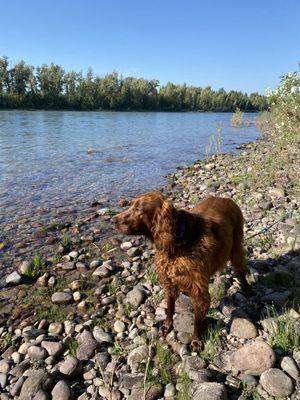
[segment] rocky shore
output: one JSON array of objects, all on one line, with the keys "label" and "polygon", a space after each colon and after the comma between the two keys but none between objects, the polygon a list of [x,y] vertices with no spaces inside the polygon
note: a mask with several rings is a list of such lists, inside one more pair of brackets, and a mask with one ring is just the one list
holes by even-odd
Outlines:
[{"label": "rocky shore", "polygon": [[[179,207],[191,207],[203,198],[213,194],[232,198],[240,205],[245,217],[245,246],[248,254],[249,280],[253,288],[254,296],[248,299],[243,296],[230,268],[212,280],[210,289],[212,304],[207,321],[206,346],[201,354],[191,354],[188,346],[193,326],[193,312],[188,298],[182,295],[177,302],[173,331],[163,340],[159,334],[160,323],[166,317],[162,289],[153,270],[153,248],[141,237],[124,237],[113,230],[110,217],[127,205],[122,198],[118,204],[111,204],[108,199],[98,199],[85,210],[71,214],[63,220],[59,217],[45,225],[35,222],[22,238],[13,236],[13,229],[7,229],[7,239],[0,243],[1,256],[0,297],[0,399],[52,399],[57,400],[80,399],[139,400],[143,399],[214,400],[300,399],[300,226],[299,199],[294,192],[293,182],[287,181],[290,166],[275,172],[276,177],[268,182],[264,173],[264,162],[273,143],[262,140],[242,146],[238,155],[217,155],[175,172],[170,176],[169,185],[162,190]],[[294,153],[294,168],[300,168]]]}]

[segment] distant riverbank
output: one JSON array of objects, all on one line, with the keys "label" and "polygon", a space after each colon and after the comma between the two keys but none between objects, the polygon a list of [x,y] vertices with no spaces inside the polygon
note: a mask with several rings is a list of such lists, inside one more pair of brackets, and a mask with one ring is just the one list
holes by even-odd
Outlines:
[{"label": "distant riverbank", "polygon": [[95,75],[90,68],[84,76],[82,72],[66,72],[63,67],[53,64],[35,67],[27,65],[22,59],[11,68],[8,57],[0,57],[1,72],[0,79],[0,108],[28,109],[26,108],[58,110],[62,109],[83,110],[104,110],[108,111],[117,110],[187,111],[211,111],[218,112],[229,111],[233,112],[238,108],[245,112],[260,111],[267,109],[266,97],[257,93],[249,94],[232,90],[227,92],[222,88],[218,90],[214,90],[209,86],[201,88],[184,84],[174,84],[170,82],[164,85],[160,85],[158,80],[130,77],[124,77],[116,72],[110,73],[103,76]]}]

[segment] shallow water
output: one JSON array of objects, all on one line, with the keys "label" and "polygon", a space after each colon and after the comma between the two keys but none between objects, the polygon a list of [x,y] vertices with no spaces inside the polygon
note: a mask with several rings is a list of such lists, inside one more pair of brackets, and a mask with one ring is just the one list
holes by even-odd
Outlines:
[{"label": "shallow water", "polygon": [[[42,210],[45,215],[50,209],[76,204],[100,197],[107,196],[113,199],[158,187],[165,182],[165,176],[179,166],[183,166],[205,156],[209,139],[221,127],[222,143],[222,152],[233,152],[238,144],[256,139],[260,135],[253,124],[240,128],[230,127],[230,113],[200,113],[90,112],[42,111],[0,111],[0,223],[13,221],[24,215],[30,215]],[[247,114],[244,118],[253,122],[256,114]]]}]

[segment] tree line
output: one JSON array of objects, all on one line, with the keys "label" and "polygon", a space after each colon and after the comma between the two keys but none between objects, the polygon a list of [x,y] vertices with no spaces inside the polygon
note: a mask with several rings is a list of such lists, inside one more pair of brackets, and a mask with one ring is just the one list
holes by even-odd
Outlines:
[{"label": "tree line", "polygon": [[27,64],[22,60],[11,66],[7,57],[3,56],[0,60],[0,108],[15,109],[57,109],[80,110],[141,110],[174,111],[210,111],[227,112],[234,111],[238,108],[243,111],[260,111],[267,108],[266,98],[258,93],[247,94],[240,91],[230,91],[226,92],[223,88],[215,91],[210,86],[203,88],[184,84],[180,85],[169,82],[161,87],[159,81],[154,79],[150,80],[132,77],[124,77],[116,72],[101,76],[94,74],[91,68],[86,73],[71,71],[66,71],[60,66],[53,63],[36,67]]}]

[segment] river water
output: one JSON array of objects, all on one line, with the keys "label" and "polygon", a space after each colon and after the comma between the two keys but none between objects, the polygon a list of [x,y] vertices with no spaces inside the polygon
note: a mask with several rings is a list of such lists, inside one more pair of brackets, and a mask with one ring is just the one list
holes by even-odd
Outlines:
[{"label": "river water", "polygon": [[234,152],[237,145],[256,139],[260,135],[253,124],[256,114],[245,114],[245,119],[251,122],[241,128],[233,128],[230,124],[231,113],[176,113],[146,112],[79,112],[57,111],[0,111],[0,224],[11,223],[16,220],[42,211],[44,215],[53,208],[76,205],[104,196],[114,199],[138,193],[161,186],[166,180],[165,176],[177,167],[186,165],[206,155],[212,135],[222,135],[222,152]]}]

